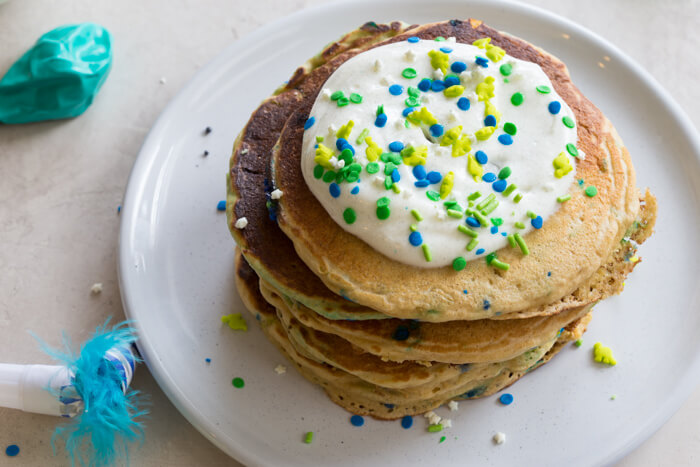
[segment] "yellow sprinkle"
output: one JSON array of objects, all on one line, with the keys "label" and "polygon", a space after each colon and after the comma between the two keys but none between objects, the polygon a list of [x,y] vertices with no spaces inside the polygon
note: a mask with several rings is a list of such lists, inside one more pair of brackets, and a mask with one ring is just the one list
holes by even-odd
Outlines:
[{"label": "yellow sprinkle", "polygon": [[404,164],[412,166],[420,165],[424,165],[426,161],[428,147],[424,145],[417,147],[409,146],[403,149],[400,154],[401,154]]},{"label": "yellow sprinkle", "polygon": [[452,157],[459,157],[464,155],[468,153],[471,149],[471,142],[469,137],[465,135],[462,135],[459,140],[455,141],[452,146]]},{"label": "yellow sprinkle", "polygon": [[600,342],[595,344],[593,349],[594,353],[594,361],[606,364],[612,366],[616,365],[616,361],[612,354],[612,350],[608,347],[603,346]]},{"label": "yellow sprinkle", "polygon": [[469,153],[468,160],[467,169],[469,174],[473,176],[475,182],[480,182],[484,171],[483,166],[477,162],[473,155]]},{"label": "yellow sprinkle", "polygon": [[381,148],[373,141],[371,137],[368,136],[364,139],[368,146],[365,151],[368,160],[371,162],[378,160],[379,156],[385,151]]},{"label": "yellow sprinkle", "polygon": [[485,101],[485,107],[484,116],[493,115],[496,119],[497,127],[500,120],[501,116],[500,112],[497,111],[495,107],[489,100]]},{"label": "yellow sprinkle", "polygon": [[635,263],[639,261],[640,260],[638,256],[635,255],[633,256],[629,259],[630,262],[634,264]]},{"label": "yellow sprinkle", "polygon": [[231,329],[236,330],[247,331],[247,326],[246,322],[240,313],[234,313],[236,314],[224,315],[221,318],[221,322],[227,324]]},{"label": "yellow sprinkle", "polygon": [[340,127],[336,134],[337,138],[343,138],[348,139],[354,126],[354,121],[350,120],[349,120],[347,124]]},{"label": "yellow sprinkle", "polygon": [[452,190],[454,183],[454,173],[450,170],[443,178],[439,191],[441,199],[444,199],[449,195]]},{"label": "yellow sprinkle", "polygon": [[453,98],[458,97],[464,93],[464,87],[460,85],[454,85],[449,87],[444,90],[444,95],[449,98]]},{"label": "yellow sprinkle", "polygon": [[485,49],[488,43],[489,44],[491,40],[491,38],[490,37],[486,37],[477,40],[472,43],[472,45],[477,47],[481,49]]},{"label": "yellow sprinkle", "polygon": [[438,122],[432,113],[428,111],[426,107],[423,107],[419,110],[414,111],[408,115],[407,119],[413,123],[419,124],[422,123],[431,126]]},{"label": "yellow sprinkle", "polygon": [[438,50],[431,50],[428,54],[431,59],[431,66],[435,69],[440,69],[444,75],[447,73],[449,62],[449,58],[448,54]]},{"label": "yellow sprinkle", "polygon": [[505,50],[499,47],[494,45],[488,44],[486,47],[486,56],[493,61],[497,62],[501,60],[505,54]]},{"label": "yellow sprinkle", "polygon": [[316,148],[314,161],[318,164],[327,169],[334,169],[334,166],[330,163],[330,159],[334,154],[332,150],[326,146],[321,143],[318,143],[318,147]]},{"label": "yellow sprinkle", "polygon": [[475,137],[480,141],[484,141],[489,139],[495,131],[497,127],[483,127],[475,132]]},{"label": "yellow sprinkle", "polygon": [[494,92],[495,88],[494,81],[494,77],[488,75],[481,83],[477,84],[476,88],[476,92],[479,101],[486,101],[489,99],[494,97]]},{"label": "yellow sprinkle", "polygon": [[553,165],[555,169],[554,174],[555,178],[561,178],[573,170],[573,168],[570,163],[569,159],[565,153],[561,152],[553,161]]},{"label": "yellow sprinkle", "polygon": [[445,132],[439,146],[449,146],[455,143],[459,138],[462,131],[462,125],[450,129]]}]

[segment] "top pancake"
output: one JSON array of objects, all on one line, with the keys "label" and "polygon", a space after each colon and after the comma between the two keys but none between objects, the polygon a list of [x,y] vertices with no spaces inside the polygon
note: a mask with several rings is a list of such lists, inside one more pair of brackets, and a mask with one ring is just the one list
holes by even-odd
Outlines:
[{"label": "top pancake", "polygon": [[486,318],[541,307],[570,294],[606,261],[638,214],[639,204],[633,169],[627,152],[611,124],[594,105],[589,102],[571,82],[564,64],[550,55],[521,40],[504,35],[474,20],[464,22],[455,20],[421,26],[387,40],[381,44],[404,40],[413,35],[430,40],[438,36],[455,37],[458,42],[471,43],[478,38],[487,37],[513,57],[538,64],[548,76],[557,92],[575,113],[577,122],[578,146],[585,154],[585,159],[577,161],[577,178],[598,188],[598,195],[589,199],[578,184],[570,186],[571,199],[546,221],[542,229],[529,233],[525,238],[531,253],[527,256],[512,248],[499,249],[499,258],[511,265],[506,273],[477,260],[469,262],[463,271],[455,272],[451,267],[420,269],[391,260],[344,230],[332,220],[308,189],[301,173],[300,160],[303,127],[317,94],[330,74],[341,64],[359,51],[355,49],[339,55],[311,72],[298,89],[299,99],[283,129],[273,155],[274,185],[284,192],[277,211],[279,226],[293,242],[298,255],[329,289],[353,301],[392,316],[403,318],[422,316],[437,321]]}]

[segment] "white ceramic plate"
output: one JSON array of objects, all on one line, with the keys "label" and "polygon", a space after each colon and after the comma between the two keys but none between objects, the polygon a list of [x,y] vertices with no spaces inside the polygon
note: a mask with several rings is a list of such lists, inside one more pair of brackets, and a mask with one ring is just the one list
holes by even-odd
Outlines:
[{"label": "white ceramic plate", "polygon": [[[698,382],[700,346],[699,264],[696,255],[700,239],[699,198],[700,176],[697,135],[680,108],[639,66],[600,38],[568,21],[525,5],[485,1],[399,1],[380,3],[373,1],[333,4],[299,13],[265,27],[233,44],[201,70],[167,107],[148,136],[135,165],[126,191],[120,238],[120,272],[123,300],[129,317],[137,321],[142,355],[162,388],[187,419],[221,449],[244,463],[275,465],[435,464],[440,465],[605,465],[613,463],[648,437],[676,410]],[[410,430],[403,430],[398,422],[380,422],[368,418],[362,428],[351,427],[348,413],[331,403],[319,388],[305,381],[292,369],[282,376],[272,370],[285,360],[263,336],[251,318],[248,333],[235,332],[220,325],[220,315],[244,310],[234,288],[233,242],[228,233],[224,214],[216,211],[217,202],[225,198],[225,178],[232,141],[258,103],[306,59],[330,41],[367,20],[421,22],[473,16],[546,48],[566,62],[577,86],[613,120],[633,156],[640,186],[650,186],[659,199],[660,209],[657,233],[640,249],[644,261],[629,278],[624,294],[599,304],[582,348],[566,348],[557,358],[510,388],[516,399],[510,407],[500,406],[495,397],[461,403],[458,413],[438,412],[452,419],[454,427],[440,434],[428,434],[421,416]],[[612,347],[619,364],[611,369],[592,363],[591,348],[596,340]],[[507,443],[498,447],[490,441],[496,431],[507,433]],[[230,383],[234,376],[245,378],[245,388],[236,390]],[[306,431],[315,431],[313,445],[301,443]],[[201,134],[206,125],[214,129],[208,137]]]}]

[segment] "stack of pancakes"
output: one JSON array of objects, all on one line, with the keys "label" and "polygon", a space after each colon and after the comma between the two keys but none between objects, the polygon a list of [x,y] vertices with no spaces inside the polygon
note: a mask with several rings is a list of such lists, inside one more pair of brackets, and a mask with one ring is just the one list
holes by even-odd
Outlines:
[{"label": "stack of pancakes", "polygon": [[[238,289],[247,307],[258,319],[266,335],[290,359],[307,379],[322,386],[332,400],[353,413],[387,419],[423,413],[453,399],[474,398],[493,394],[551,358],[565,344],[582,336],[595,303],[622,290],[624,279],[639,261],[635,250],[652,232],[656,211],[655,199],[647,192],[642,199],[635,185],[635,176],[629,155],[608,119],[572,85],[566,68],[558,59],[521,40],[492,29],[476,20],[452,21],[422,25],[368,23],[330,45],[294,73],[289,82],[260,105],[236,140],[228,176],[227,216],[230,229],[238,245],[237,266]],[[458,273],[450,267],[423,269],[392,261],[343,229],[332,220],[306,186],[300,165],[304,124],[325,80],[345,61],[366,49],[406,39],[409,35],[427,39],[451,37],[464,44],[486,37],[513,57],[539,64],[557,91],[577,116],[578,146],[586,157],[577,161],[577,178],[599,189],[595,197],[586,196],[577,182],[570,189],[571,199],[546,221],[543,228],[527,234],[528,257],[504,248],[497,254],[512,267],[504,272],[475,259]],[[282,198],[272,199],[272,190],[282,190]]]}]

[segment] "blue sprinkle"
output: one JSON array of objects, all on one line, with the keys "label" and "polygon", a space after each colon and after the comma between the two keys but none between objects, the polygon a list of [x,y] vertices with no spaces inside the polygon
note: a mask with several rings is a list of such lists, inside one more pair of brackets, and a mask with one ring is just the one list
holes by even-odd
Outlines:
[{"label": "blue sprinkle", "polygon": [[359,193],[360,189],[360,187],[359,186],[355,186],[351,191],[352,196],[353,195],[357,195]]},{"label": "blue sprinkle", "polygon": [[403,143],[398,141],[394,141],[389,144],[389,150],[392,152],[400,152],[403,148],[404,150],[404,145]]},{"label": "blue sprinkle", "polygon": [[420,246],[422,243],[422,236],[419,232],[415,231],[409,235],[409,243],[413,246]]},{"label": "blue sprinkle", "polygon": [[414,166],[413,171],[412,170],[414,177],[418,180],[422,180],[426,178],[427,174],[424,166],[422,165],[418,165]]},{"label": "blue sprinkle", "polygon": [[410,333],[409,329],[405,326],[401,325],[398,325],[392,336],[393,339],[399,341],[403,341],[407,340],[410,334]]},{"label": "blue sprinkle", "polygon": [[121,207],[122,208],[120,204],[117,209],[117,210],[118,215],[121,211]]},{"label": "blue sprinkle", "polygon": [[386,403],[384,404],[383,404],[386,408],[391,409],[392,409],[396,406],[394,404]]},{"label": "blue sprinkle", "polygon": [[475,218],[470,216],[466,218],[466,222],[469,226],[477,228],[481,226],[480,222]]},{"label": "blue sprinkle", "polygon": [[531,225],[536,229],[541,229],[543,224],[543,220],[541,216],[537,216],[537,217],[531,220]]},{"label": "blue sprinkle", "polygon": [[484,253],[485,251],[486,250],[482,248],[478,248],[480,249],[477,249],[475,253],[476,255],[480,255]]},{"label": "blue sprinkle", "polygon": [[432,171],[427,174],[427,179],[431,184],[435,184],[439,183],[442,179],[442,175],[438,172],[436,171]]},{"label": "blue sprinkle", "polygon": [[415,107],[408,107],[404,109],[402,113],[402,116],[406,117],[414,111],[416,110]]},{"label": "blue sprinkle", "polygon": [[448,47],[441,47],[440,50],[441,51],[447,54],[451,53],[453,49]]},{"label": "blue sprinkle", "polygon": [[488,158],[486,153],[480,150],[475,152],[475,157],[476,161],[481,164],[483,165],[487,163],[488,162]]},{"label": "blue sprinkle", "polygon": [[391,178],[394,183],[396,183],[400,181],[400,174],[398,170],[398,169],[395,168],[392,172],[391,174]]},{"label": "blue sprinkle", "polygon": [[507,185],[507,181],[505,180],[499,180],[495,182],[494,182],[492,186],[493,190],[499,193],[503,192],[506,189]]},{"label": "blue sprinkle", "polygon": [[402,94],[404,89],[401,85],[396,84],[389,86],[389,91],[391,95],[397,96]]},{"label": "blue sprinkle", "polygon": [[408,415],[407,415],[402,418],[401,423],[402,428],[407,429],[411,428],[413,424],[413,420],[412,416]]},{"label": "blue sprinkle", "polygon": [[8,445],[5,451],[6,455],[9,457],[14,457],[18,455],[20,451],[20,448],[16,445]]},{"label": "blue sprinkle", "polygon": [[550,270],[547,274],[548,277],[550,277],[552,273],[551,272]]},{"label": "blue sprinkle", "polygon": [[415,43],[419,42],[420,39],[416,36],[412,36],[407,39],[407,42],[411,43]]},{"label": "blue sprinkle", "polygon": [[507,232],[501,232],[501,235],[505,237],[507,237],[508,233],[507,235]]},{"label": "blue sprinkle", "polygon": [[442,125],[438,124],[434,124],[429,129],[432,136],[437,137],[441,136],[444,132],[444,128]]},{"label": "blue sprinkle", "polygon": [[490,183],[493,182],[497,178],[495,174],[490,172],[487,173],[482,176],[483,181]]},{"label": "blue sprinkle", "polygon": [[315,117],[311,116],[313,117],[308,118],[304,125],[304,130],[307,130],[313,126],[315,122]]},{"label": "blue sprinkle", "polygon": [[466,63],[459,61],[457,61],[452,63],[451,67],[451,71],[458,74],[465,71],[467,67]]},{"label": "blue sprinkle", "polygon": [[467,289],[464,289],[463,292],[464,294],[468,294],[468,293]]},{"label": "blue sprinkle", "polygon": [[431,84],[431,90],[435,92],[440,92],[444,90],[445,88],[445,84],[443,81],[439,80],[433,80]]},{"label": "blue sprinkle", "polygon": [[425,78],[420,81],[418,85],[418,89],[424,92],[426,92],[431,89],[431,80],[427,78]]},{"label": "blue sprinkle", "polygon": [[491,234],[496,234],[498,231],[498,227],[496,226],[492,226],[490,230]]},{"label": "blue sprinkle", "polygon": [[[485,299],[483,301],[483,307],[486,311],[487,310],[489,309],[491,305],[489,301]],[[479,250],[483,252],[484,250],[482,249]]]},{"label": "blue sprinkle", "polygon": [[502,144],[507,146],[512,144],[513,142],[511,135],[507,134],[503,134],[498,136],[498,141]]},{"label": "blue sprinkle", "polygon": [[430,184],[430,182],[429,181],[425,179],[422,179],[415,182],[414,183],[415,186],[420,188],[429,186]]},{"label": "blue sprinkle", "polygon": [[314,147],[316,149],[318,149],[319,146],[317,145],[319,144],[315,144]]},{"label": "blue sprinkle", "polygon": [[485,68],[489,67],[488,66],[488,59],[487,59],[483,57],[477,56],[475,60],[476,64]]},{"label": "blue sprinkle", "polygon": [[554,115],[558,114],[561,110],[561,106],[560,102],[556,101],[553,101],[549,103],[548,108],[549,112]]},{"label": "blue sprinkle", "polygon": [[508,393],[505,393],[500,396],[499,401],[504,405],[509,405],[513,402],[514,398],[512,394]]},{"label": "blue sprinkle", "polygon": [[364,418],[361,416],[357,415],[353,415],[350,419],[352,425],[358,427],[363,426],[364,424]]},{"label": "blue sprinkle", "polygon": [[344,138],[338,138],[336,141],[336,145],[337,149],[342,151],[342,150],[345,145],[349,145],[348,141]]},{"label": "blue sprinkle", "polygon": [[347,143],[340,148],[341,151],[347,149],[351,152],[354,157],[355,153],[355,149],[348,143]]},{"label": "blue sprinkle", "polygon": [[447,88],[448,88],[455,85],[459,85],[461,84],[459,78],[455,76],[448,76],[444,81],[446,89]]},{"label": "blue sprinkle", "polygon": [[329,185],[329,190],[330,194],[333,198],[337,198],[340,196],[341,192],[340,187],[337,183],[333,182]]},{"label": "blue sprinkle", "polygon": [[381,113],[383,114],[378,115],[375,120],[375,126],[381,128],[385,126],[387,122],[387,116],[385,113]]},{"label": "blue sprinkle", "polygon": [[222,200],[218,202],[217,206],[217,210],[220,211],[225,211],[226,209],[226,201],[224,200]]},{"label": "blue sprinkle", "polygon": [[488,115],[484,120],[484,125],[486,126],[495,127],[497,123],[497,121],[494,115]]},{"label": "blue sprinkle", "polygon": [[469,99],[465,97],[461,97],[457,102],[457,105],[460,110],[466,111],[470,109],[470,103]]}]

